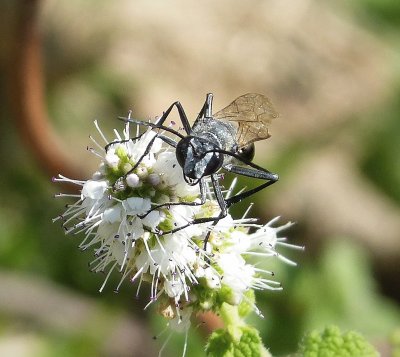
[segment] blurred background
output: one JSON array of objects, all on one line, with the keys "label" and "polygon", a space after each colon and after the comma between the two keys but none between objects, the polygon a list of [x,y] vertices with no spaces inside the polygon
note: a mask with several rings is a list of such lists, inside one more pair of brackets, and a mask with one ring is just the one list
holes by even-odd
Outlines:
[{"label": "blurred background", "polygon": [[[173,101],[180,100],[189,116],[195,118],[208,92],[214,92],[216,111],[246,92],[264,93],[270,97],[282,116],[273,125],[271,139],[256,144],[256,163],[280,174],[280,182],[251,198],[255,204],[251,214],[265,222],[280,214],[282,223],[290,220],[298,223],[286,233],[292,243],[306,246],[305,252],[286,253],[300,265],[295,268],[278,263],[272,267],[285,291],[260,293],[256,299],[265,319],[253,316],[251,320],[260,330],[264,341],[274,355],[281,356],[293,352],[305,331],[331,324],[361,332],[386,356],[391,356],[393,336],[400,327],[399,290],[400,227],[400,2],[396,0],[317,1],[313,0],[253,0],[238,2],[225,0],[117,1],[2,0],[0,4],[0,163],[0,356],[156,356],[164,338],[152,339],[164,326],[153,311],[143,311],[149,292],[142,288],[142,299],[134,299],[136,288],[125,283],[118,296],[112,291],[120,276],[114,276],[103,293],[97,293],[105,276],[90,274],[87,264],[92,258],[91,252],[81,252],[76,249],[82,237],[65,237],[60,225],[51,223],[67,202],[51,198],[56,192],[72,190],[51,183],[50,177],[60,172],[75,178],[87,179],[98,163],[86,150],[89,134],[94,132],[93,120],[98,119],[106,132],[123,126],[116,118],[131,109],[135,118],[149,119],[161,114]],[[194,328],[189,344],[188,356],[202,356],[204,337],[199,329]],[[176,357],[182,353],[183,338],[176,335],[163,354]],[[237,218],[249,204],[248,200],[231,211]]]}]

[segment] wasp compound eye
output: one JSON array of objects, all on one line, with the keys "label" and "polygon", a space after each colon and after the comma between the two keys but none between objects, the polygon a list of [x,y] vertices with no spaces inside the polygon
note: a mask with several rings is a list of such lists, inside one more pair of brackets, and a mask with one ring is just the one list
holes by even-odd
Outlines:
[{"label": "wasp compound eye", "polygon": [[202,176],[208,176],[217,172],[221,167],[223,163],[223,157],[220,153],[214,152],[211,153],[206,155],[213,155],[205,160],[206,163],[204,171]]},{"label": "wasp compound eye", "polygon": [[190,146],[190,139],[189,137],[185,137],[185,138],[179,141],[176,148],[176,157],[178,162],[181,167],[184,167],[188,156],[192,159],[193,159],[193,150]]}]

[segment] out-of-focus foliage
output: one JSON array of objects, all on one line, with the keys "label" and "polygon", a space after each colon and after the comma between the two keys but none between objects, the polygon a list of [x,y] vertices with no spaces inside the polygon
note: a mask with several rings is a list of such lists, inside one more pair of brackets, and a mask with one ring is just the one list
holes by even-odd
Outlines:
[{"label": "out-of-focus foliage", "polygon": [[[92,119],[97,118],[110,128],[120,124],[115,118],[133,108],[135,117],[146,118],[159,114],[174,100],[181,99],[190,114],[196,113],[207,91],[215,92],[218,109],[236,96],[251,90],[272,94],[277,106],[284,114],[274,130],[270,142],[257,144],[256,162],[281,175],[281,181],[255,198],[257,211],[252,215],[271,218],[272,214],[283,214],[286,220],[298,220],[298,226],[286,233],[292,243],[306,244],[306,251],[290,256],[300,264],[297,268],[282,266],[271,267],[284,285],[284,291],[257,295],[257,303],[266,318],[250,317],[260,330],[265,344],[276,355],[293,352],[305,331],[337,323],[343,330],[356,329],[384,353],[389,347],[388,337],[400,324],[397,262],[400,243],[397,218],[400,211],[400,75],[399,71],[400,3],[395,0],[368,0],[333,6],[327,10],[320,2],[296,2],[296,8],[283,2],[270,2],[273,18],[267,23],[256,17],[270,10],[255,0],[239,9],[224,1],[205,9],[199,2],[195,12],[182,4],[177,15],[170,5],[168,15],[160,2],[152,2],[147,25],[140,22],[143,1],[133,7],[123,1],[104,17],[99,17],[106,2],[49,2],[45,4],[41,26],[44,36],[48,108],[54,124],[72,157],[86,164],[88,175],[97,163],[84,151],[88,134],[93,133]],[[66,237],[58,224],[51,224],[51,218],[62,212],[62,204],[50,197],[58,190],[38,165],[17,133],[7,99],[9,94],[5,86],[0,86],[0,159],[1,165],[0,250],[1,288],[0,309],[0,355],[41,356],[87,356],[112,351],[106,343],[120,336],[121,357],[129,346],[130,329],[121,327],[136,318],[145,334],[153,314],[142,312],[149,296],[135,300],[136,289],[125,283],[118,296],[112,293],[120,277],[114,275],[102,295],[96,293],[104,277],[89,273],[86,263],[92,259],[92,252],[79,252],[76,248],[82,237]],[[6,82],[7,57],[12,41],[12,31],[0,31],[2,42],[0,49],[0,78]],[[1,24],[1,29],[11,28],[16,11],[11,1],[0,5],[0,13],[10,15]],[[203,346],[200,336],[189,337],[188,356],[203,356]],[[183,347],[183,336],[173,336],[165,351],[165,355],[179,355]],[[168,336],[167,332],[145,347],[157,350]],[[124,34],[126,23],[138,25],[115,44],[115,32]],[[197,13],[206,14],[188,28],[184,21],[186,13],[195,19]],[[163,330],[164,322],[151,320],[154,336]],[[51,302],[40,305],[37,301],[48,301],[34,293],[39,285]],[[220,39],[230,39],[222,52],[215,55]],[[237,217],[247,205],[248,201],[232,210]],[[69,328],[50,318],[63,316]],[[324,28],[329,23],[343,31],[336,38],[334,28]],[[68,320],[74,310],[83,318]],[[322,31],[301,32],[313,25]],[[55,293],[60,286],[67,288],[60,295]],[[308,22],[298,20],[302,12]],[[364,78],[363,89],[356,86]],[[239,69],[250,66],[250,72]],[[90,306],[95,310],[85,315]],[[341,35],[350,33],[348,40]]]},{"label": "out-of-focus foliage", "polygon": [[313,331],[306,335],[302,341],[301,348],[301,355],[305,357],[317,357],[321,356],[328,357],[340,356],[345,357],[361,356],[366,357],[375,357],[379,356],[376,350],[361,336],[355,332],[341,333],[340,329],[335,326],[329,326],[323,332]]},{"label": "out-of-focus foliage", "polygon": [[[400,109],[400,101],[398,100],[400,93],[400,88],[394,87],[393,98],[389,108],[382,113],[376,112],[374,116],[384,123],[377,125],[376,129],[368,133],[365,138],[364,143],[365,147],[364,156],[361,162],[361,166],[366,175],[390,198],[400,203],[400,161],[399,157],[400,145],[399,141],[400,125],[399,117]],[[384,138],[384,140],[377,140],[377,138]]]},{"label": "out-of-focus foliage", "polygon": [[393,36],[398,31],[400,14],[400,5],[398,1],[394,0],[364,0],[362,1],[356,1],[352,4],[359,12],[360,18],[364,18],[366,25],[371,27],[378,31],[385,30],[383,31],[393,32]]},{"label": "out-of-focus foliage", "polygon": [[272,352],[278,355],[295,350],[296,344],[305,331],[309,331],[313,329],[322,329],[327,325],[327,321],[337,325],[346,330],[352,330],[363,331],[369,338],[378,339],[383,331],[390,331],[397,326],[400,320],[400,313],[397,306],[389,300],[382,298],[378,291],[372,278],[370,264],[365,253],[347,239],[341,239],[334,237],[319,257],[310,258],[303,258],[298,269],[288,268],[283,271],[279,271],[278,275],[283,277],[285,292],[283,297],[276,294],[272,297],[258,297],[261,310],[265,312],[265,322],[260,323],[260,328],[265,327],[263,337],[271,346]]},{"label": "out-of-focus foliage", "polygon": [[399,357],[400,355],[400,329],[398,328],[392,333],[391,338],[391,343],[393,351],[392,352],[392,357]]}]

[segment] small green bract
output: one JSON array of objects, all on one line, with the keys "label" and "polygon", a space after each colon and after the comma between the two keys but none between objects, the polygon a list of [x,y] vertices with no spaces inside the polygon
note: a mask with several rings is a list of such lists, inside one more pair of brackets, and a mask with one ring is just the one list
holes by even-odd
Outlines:
[{"label": "small green bract", "polygon": [[231,334],[229,329],[222,329],[216,330],[210,337],[206,349],[207,355],[213,357],[258,357],[262,356],[261,352],[262,348],[261,340],[257,330],[255,328],[248,326],[239,327],[241,335],[238,341]]},{"label": "small green bract", "polygon": [[352,331],[342,334],[339,328],[335,326],[329,326],[323,332],[313,331],[304,337],[300,347],[300,356],[307,357],[376,357],[380,354],[359,334]]}]

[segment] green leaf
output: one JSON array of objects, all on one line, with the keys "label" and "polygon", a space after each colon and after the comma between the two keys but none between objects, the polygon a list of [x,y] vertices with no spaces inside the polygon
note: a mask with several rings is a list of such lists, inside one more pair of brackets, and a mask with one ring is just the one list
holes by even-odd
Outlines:
[{"label": "green leaf", "polygon": [[339,328],[335,326],[326,327],[323,332],[313,331],[305,336],[300,346],[300,354],[304,357],[333,357],[337,356],[344,357],[375,357],[379,356],[378,352],[363,337],[357,333],[352,331],[342,334]]},{"label": "green leaf", "polygon": [[[243,326],[232,329],[231,328],[225,329],[219,329],[213,332],[208,341],[206,348],[207,355],[211,357],[259,357],[268,356],[268,352],[264,349],[258,332],[255,328],[248,326]],[[238,333],[240,334],[239,339],[238,338]]]},{"label": "green leaf", "polygon": [[255,297],[255,295],[254,290],[249,289],[244,295],[245,297],[241,302],[238,307],[238,312],[240,317],[243,318],[250,314],[250,313],[254,311]]}]

